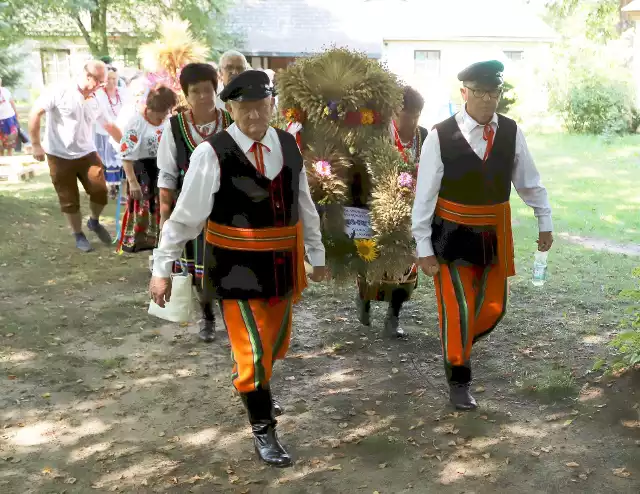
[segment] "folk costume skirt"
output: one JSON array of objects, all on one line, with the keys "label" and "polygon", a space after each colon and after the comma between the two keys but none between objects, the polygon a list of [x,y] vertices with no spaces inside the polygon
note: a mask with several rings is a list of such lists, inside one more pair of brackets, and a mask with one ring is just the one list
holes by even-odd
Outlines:
[{"label": "folk costume skirt", "polygon": [[173,268],[173,273],[182,273],[187,272],[192,274],[193,285],[201,291],[203,284],[204,263],[205,241],[205,232],[202,231],[197,238],[186,243],[181,256],[179,260],[175,261]]},{"label": "folk costume skirt", "polygon": [[95,142],[98,154],[101,158],[104,165],[105,175],[105,180],[108,186],[113,187],[120,185],[122,176],[122,164],[117,155],[115,150],[110,142],[110,136],[97,133],[95,135]]},{"label": "folk costume skirt", "polygon": [[127,252],[131,253],[154,249],[158,245],[160,216],[159,197],[157,187],[158,170],[155,157],[136,161],[134,165],[134,172],[142,190],[142,200],[135,200],[131,195],[127,184],[127,203],[123,217],[120,238],[117,245],[116,252]]},{"label": "folk costume skirt", "polygon": [[18,121],[15,115],[1,120],[0,121],[0,149],[7,150],[14,150],[18,136],[18,132],[19,128]]}]

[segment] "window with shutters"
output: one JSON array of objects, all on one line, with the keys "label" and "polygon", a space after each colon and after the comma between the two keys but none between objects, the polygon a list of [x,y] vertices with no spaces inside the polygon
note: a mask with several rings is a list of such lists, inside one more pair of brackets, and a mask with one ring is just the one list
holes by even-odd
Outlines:
[{"label": "window with shutters", "polygon": [[41,63],[43,79],[43,84],[48,85],[54,83],[67,81],[71,79],[70,50],[60,49],[40,49],[41,59]]},{"label": "window with shutters", "polygon": [[524,56],[524,52],[522,51],[504,51],[506,58],[513,62],[519,62],[523,60]]},{"label": "window with shutters", "polygon": [[416,50],[414,53],[414,70],[416,75],[420,77],[440,77],[440,72],[441,52],[438,50]]}]

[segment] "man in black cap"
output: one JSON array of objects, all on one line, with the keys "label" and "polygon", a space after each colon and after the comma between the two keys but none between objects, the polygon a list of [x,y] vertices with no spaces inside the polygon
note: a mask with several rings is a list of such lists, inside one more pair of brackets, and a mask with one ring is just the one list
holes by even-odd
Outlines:
[{"label": "man in black cap", "polygon": [[471,374],[470,357],[473,343],[491,332],[505,315],[507,296],[507,277],[515,275],[509,201],[512,182],[523,201],[534,210],[539,225],[538,250],[548,252],[553,242],[551,212],[546,190],[543,186],[521,130],[514,120],[495,113],[502,91],[504,65],[496,60],[473,64],[457,75],[463,85],[461,93],[465,103],[465,108],[452,117],[436,125],[425,141],[420,159],[412,228],[417,244],[418,263],[427,276],[434,276],[439,313],[444,363],[450,387],[450,399],[457,409],[473,410],[477,405],[470,392]]},{"label": "man in black cap", "polygon": [[267,73],[251,70],[240,74],[225,87],[221,95],[235,123],[196,146],[175,208],[163,227],[160,245],[154,252],[154,270],[150,285],[151,297],[162,307],[171,294],[171,265],[179,256],[186,241],[196,237],[206,223],[205,288],[219,300],[232,348],[234,364],[233,384],[241,395],[249,416],[256,450],[260,458],[270,465],[281,467],[292,465],[291,459],[276,437],[273,401],[269,385],[274,361],[284,358],[289,345],[293,303],[297,302],[306,284],[304,263],[305,249],[313,268],[312,280],[321,281],[324,276],[325,254],[320,231],[320,221],[311,197],[301,154],[293,136],[269,126],[273,108],[274,90]]}]

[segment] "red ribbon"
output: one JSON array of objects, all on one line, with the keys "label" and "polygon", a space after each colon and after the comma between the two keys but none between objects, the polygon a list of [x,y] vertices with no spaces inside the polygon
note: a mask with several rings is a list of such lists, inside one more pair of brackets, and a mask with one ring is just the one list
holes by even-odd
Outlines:
[{"label": "red ribbon", "polygon": [[494,141],[495,131],[490,123],[484,126],[483,133],[483,138],[487,143],[487,144],[483,160],[483,162],[486,162],[492,149]]}]

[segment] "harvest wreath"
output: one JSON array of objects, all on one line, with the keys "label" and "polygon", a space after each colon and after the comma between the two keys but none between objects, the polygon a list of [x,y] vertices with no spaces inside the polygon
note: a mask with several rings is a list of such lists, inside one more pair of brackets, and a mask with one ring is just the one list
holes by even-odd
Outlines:
[{"label": "harvest wreath", "polygon": [[363,54],[340,48],[334,48],[316,56],[300,60],[277,75],[277,85],[281,118],[292,133],[297,131],[313,198],[321,213],[324,244],[327,252],[327,264],[335,280],[352,281],[357,274],[372,280],[400,280],[414,259],[414,246],[411,234],[411,210],[415,187],[416,164],[407,161],[394,144],[391,133],[391,121],[402,104],[402,90],[397,78],[376,61]]}]

